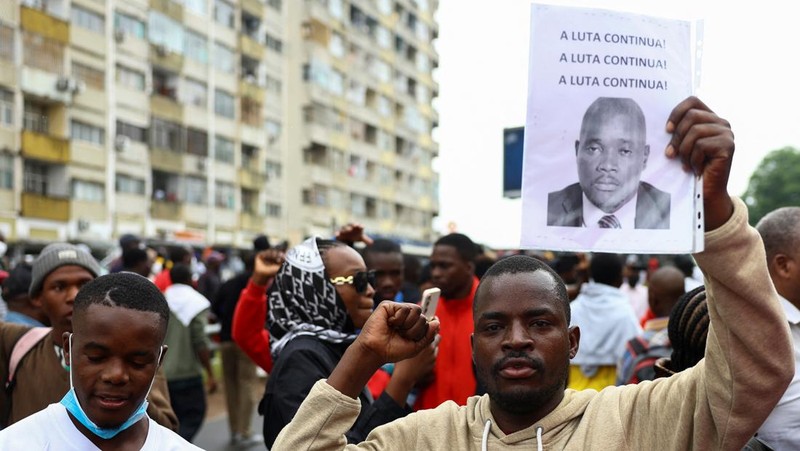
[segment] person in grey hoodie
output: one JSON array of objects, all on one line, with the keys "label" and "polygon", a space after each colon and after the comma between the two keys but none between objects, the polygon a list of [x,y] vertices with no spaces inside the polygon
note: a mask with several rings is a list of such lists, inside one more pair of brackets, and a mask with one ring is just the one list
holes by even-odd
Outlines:
[{"label": "person in grey hoodie", "polygon": [[693,367],[672,377],[595,391],[564,389],[571,359],[579,352],[580,329],[569,326],[570,311],[564,283],[549,269],[523,256],[501,260],[485,276],[475,296],[472,345],[476,371],[488,394],[469,398],[465,407],[449,402],[430,410],[417,412],[373,430],[363,443],[347,445],[345,434],[357,417],[361,405],[356,398],[371,375],[386,361],[397,361],[414,355],[434,340],[439,323],[421,316],[419,306],[384,302],[374,312],[327,380],[317,382],[289,425],[279,434],[272,451],[303,449],[533,449],[619,449],[636,450],[665,449],[737,450],[743,447],[771,412],[794,376],[794,355],[789,329],[767,269],[763,245],[757,232],[748,224],[746,204],[728,194],[727,183],[735,144],[729,125],[696,97],[687,98],[672,111],[665,130],[673,135],[665,154],[703,178],[705,251],[693,255],[706,276],[710,325],[704,359]]}]

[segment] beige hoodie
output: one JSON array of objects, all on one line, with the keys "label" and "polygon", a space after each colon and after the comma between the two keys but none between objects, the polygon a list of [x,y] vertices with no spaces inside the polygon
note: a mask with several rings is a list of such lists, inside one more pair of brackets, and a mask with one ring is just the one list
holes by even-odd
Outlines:
[{"label": "beige hoodie", "polygon": [[488,395],[470,398],[466,406],[460,407],[450,401],[433,410],[421,411],[375,429],[362,444],[346,445],[344,433],[351,427],[359,412],[361,402],[341,394],[322,380],[316,384],[290,424],[282,431],[271,450],[278,451],[349,449],[448,450],[480,449],[485,436],[488,449],[615,450],[740,450],[769,414],[792,379],[794,369],[793,350],[785,318],[767,271],[763,245],[757,232],[747,224],[746,208],[741,200],[734,199],[735,210],[732,218],[723,226],[706,234],[706,250],[694,256],[705,273],[710,323],[705,359],[693,368],[669,378],[595,391],[565,391],[564,399],[551,413],[529,428],[507,435],[493,423]]}]

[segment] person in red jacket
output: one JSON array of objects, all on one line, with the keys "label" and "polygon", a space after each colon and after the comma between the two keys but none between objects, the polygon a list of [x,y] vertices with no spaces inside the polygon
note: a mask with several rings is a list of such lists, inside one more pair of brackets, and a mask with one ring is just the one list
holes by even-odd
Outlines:
[{"label": "person in red jacket", "polygon": [[453,233],[442,237],[435,243],[430,261],[432,284],[442,290],[436,313],[441,325],[440,332],[439,352],[435,365],[430,383],[422,389],[414,405],[414,410],[420,410],[434,408],[446,401],[451,400],[463,406],[468,397],[475,395],[477,386],[470,344],[470,337],[473,331],[473,299],[478,286],[474,262],[478,249],[472,240],[463,234]]},{"label": "person in red jacket", "polygon": [[267,304],[266,293],[284,260],[284,253],[276,249],[269,249],[260,252],[256,255],[253,273],[246,287],[241,293],[234,314],[231,332],[233,339],[246,354],[260,367],[268,373],[272,371],[273,364],[270,350],[269,331],[264,328],[264,322],[267,315]]}]

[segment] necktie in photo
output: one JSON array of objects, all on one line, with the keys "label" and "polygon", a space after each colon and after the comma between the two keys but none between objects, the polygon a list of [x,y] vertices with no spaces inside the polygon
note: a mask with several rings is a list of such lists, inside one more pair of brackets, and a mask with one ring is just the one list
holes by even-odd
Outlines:
[{"label": "necktie in photo", "polygon": [[607,215],[602,217],[598,222],[599,228],[614,228],[618,229],[622,227],[618,219],[613,215]]}]

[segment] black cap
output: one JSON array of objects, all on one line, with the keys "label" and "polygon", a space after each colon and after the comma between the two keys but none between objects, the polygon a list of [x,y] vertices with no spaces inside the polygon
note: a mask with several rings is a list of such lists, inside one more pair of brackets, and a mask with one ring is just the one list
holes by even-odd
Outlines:
[{"label": "black cap", "polygon": [[258,252],[265,250],[270,249],[270,243],[268,238],[264,235],[258,235],[253,241],[253,246],[255,251]]},{"label": "black cap", "polygon": [[32,279],[32,270],[31,266],[24,264],[20,264],[10,271],[9,276],[3,281],[2,288],[3,299],[10,300],[19,295],[24,294],[28,294]]}]

